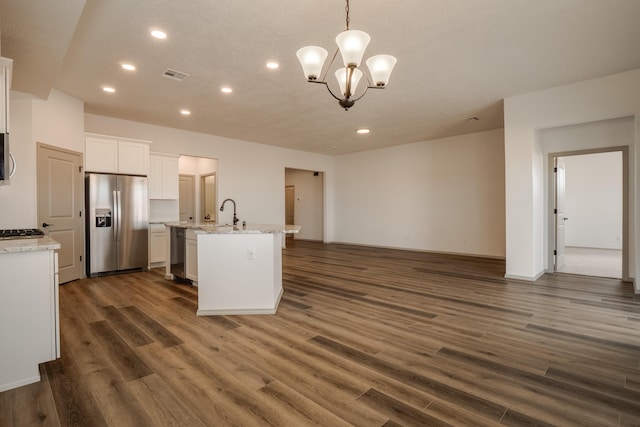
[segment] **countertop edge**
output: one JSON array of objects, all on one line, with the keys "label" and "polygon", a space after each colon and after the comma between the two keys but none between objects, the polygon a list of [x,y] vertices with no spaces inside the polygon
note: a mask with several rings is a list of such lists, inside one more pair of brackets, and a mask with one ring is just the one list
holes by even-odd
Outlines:
[{"label": "countertop edge", "polygon": [[188,229],[192,229],[196,232],[202,234],[246,234],[269,233],[279,233],[294,234],[299,232],[302,226],[294,225],[272,224],[248,224],[245,226],[219,225],[179,222],[167,222],[164,226]]},{"label": "countertop edge", "polygon": [[59,249],[61,248],[61,244],[49,237],[45,236],[40,238],[12,239],[0,240],[0,254],[30,252],[53,250]]}]

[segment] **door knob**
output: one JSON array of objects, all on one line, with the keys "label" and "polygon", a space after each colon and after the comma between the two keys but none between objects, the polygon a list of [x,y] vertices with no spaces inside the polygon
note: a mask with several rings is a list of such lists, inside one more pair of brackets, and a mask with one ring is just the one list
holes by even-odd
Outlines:
[{"label": "door knob", "polygon": [[43,228],[50,227],[48,226],[53,226],[53,224],[49,224],[45,222],[43,222],[42,225]]}]

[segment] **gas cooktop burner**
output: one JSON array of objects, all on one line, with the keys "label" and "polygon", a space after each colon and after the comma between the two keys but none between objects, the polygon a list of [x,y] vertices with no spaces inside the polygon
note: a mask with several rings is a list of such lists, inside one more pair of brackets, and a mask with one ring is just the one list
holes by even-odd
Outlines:
[{"label": "gas cooktop burner", "polygon": [[0,239],[10,239],[31,238],[36,238],[44,236],[44,232],[38,229],[5,229],[0,231]]}]

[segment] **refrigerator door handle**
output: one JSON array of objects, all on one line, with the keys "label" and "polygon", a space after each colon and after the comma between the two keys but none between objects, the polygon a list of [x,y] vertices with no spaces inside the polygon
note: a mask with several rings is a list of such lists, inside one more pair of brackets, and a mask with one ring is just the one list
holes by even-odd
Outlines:
[{"label": "refrigerator door handle", "polygon": [[121,240],[120,231],[120,222],[122,218],[122,213],[121,196],[121,192],[119,189],[117,192],[117,222],[118,226],[117,231],[117,240],[119,241]]},{"label": "refrigerator door handle", "polygon": [[118,210],[118,202],[117,193],[119,193],[115,190],[111,193],[113,193],[113,207],[114,211],[113,220],[113,240],[117,242],[117,237],[118,229],[117,231],[118,223],[118,217],[119,219]]}]

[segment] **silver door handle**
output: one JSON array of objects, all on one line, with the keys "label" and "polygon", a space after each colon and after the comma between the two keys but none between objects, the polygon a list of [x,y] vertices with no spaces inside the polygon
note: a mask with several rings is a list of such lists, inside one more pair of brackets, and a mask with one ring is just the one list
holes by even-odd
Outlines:
[{"label": "silver door handle", "polygon": [[113,240],[117,242],[117,236],[118,214],[118,206],[117,191],[115,190],[111,193],[113,193],[113,201],[114,213],[112,221],[113,223]]},{"label": "silver door handle", "polygon": [[118,231],[118,239],[119,241],[121,237],[120,234],[120,229],[119,222],[120,222],[122,218],[121,217],[121,191],[118,190],[117,193],[117,197],[118,201],[117,202],[117,206],[118,228],[117,233]]}]

